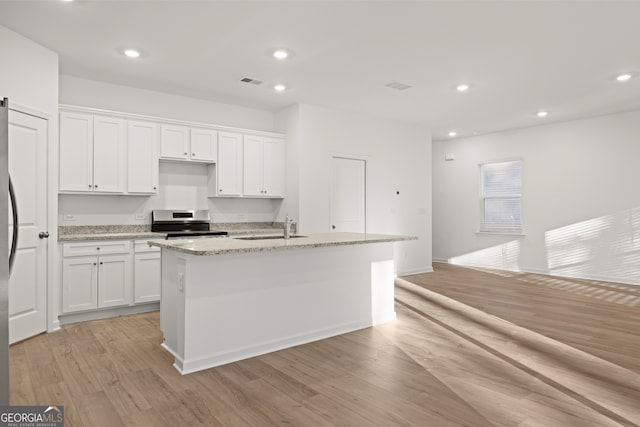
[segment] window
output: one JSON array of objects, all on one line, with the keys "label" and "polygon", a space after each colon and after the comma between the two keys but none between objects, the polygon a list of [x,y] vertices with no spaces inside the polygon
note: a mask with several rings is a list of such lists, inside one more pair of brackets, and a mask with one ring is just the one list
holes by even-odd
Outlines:
[{"label": "window", "polygon": [[518,160],[480,164],[480,232],[522,233],[521,208],[522,182],[522,160]]}]

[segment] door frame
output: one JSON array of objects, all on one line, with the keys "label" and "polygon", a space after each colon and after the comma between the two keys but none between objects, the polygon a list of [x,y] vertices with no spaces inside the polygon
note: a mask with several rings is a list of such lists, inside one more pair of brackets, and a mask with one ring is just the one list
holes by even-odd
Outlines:
[{"label": "door frame", "polygon": [[46,229],[49,233],[46,247],[47,251],[46,282],[46,324],[46,331],[51,332],[60,329],[59,314],[58,247],[57,213],[58,206],[58,122],[56,118],[58,114],[58,106],[56,105],[53,115],[18,103],[10,103],[10,110],[40,118],[47,122],[47,142],[46,146],[47,168],[47,186],[46,190],[47,200]]},{"label": "door frame", "polygon": [[[368,228],[368,214],[369,208],[368,185],[368,176],[369,162],[372,156],[340,152],[335,152],[331,154],[331,162],[336,158],[351,160],[364,161],[364,232],[366,235]],[[330,224],[333,224],[333,207],[331,204],[329,215],[330,213]],[[333,184],[331,184],[330,192],[330,203],[333,204]],[[331,178],[331,183],[333,182],[333,175]]]}]

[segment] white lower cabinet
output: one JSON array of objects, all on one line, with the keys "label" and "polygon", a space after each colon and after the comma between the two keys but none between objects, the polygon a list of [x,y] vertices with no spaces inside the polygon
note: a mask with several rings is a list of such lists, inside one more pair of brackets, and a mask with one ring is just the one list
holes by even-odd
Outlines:
[{"label": "white lower cabinet", "polygon": [[134,303],[140,303],[160,301],[161,267],[161,253],[159,247],[151,247],[144,241],[136,241],[135,245],[134,290]]},{"label": "white lower cabinet", "polygon": [[64,258],[62,264],[62,276],[63,280],[62,301],[62,312],[67,313],[95,309],[97,308],[97,292],[98,280],[97,257],[74,257],[72,258]]},{"label": "white lower cabinet", "polygon": [[71,242],[62,244],[62,314],[68,314],[78,312],[156,302],[160,300],[161,269],[161,257],[160,248],[149,246],[146,240],[107,240],[109,241]]},{"label": "white lower cabinet", "polygon": [[132,303],[132,289],[133,279],[131,241],[102,241],[93,242],[66,243],[62,245],[63,258],[62,263],[62,312],[66,314],[81,311],[127,305]]}]

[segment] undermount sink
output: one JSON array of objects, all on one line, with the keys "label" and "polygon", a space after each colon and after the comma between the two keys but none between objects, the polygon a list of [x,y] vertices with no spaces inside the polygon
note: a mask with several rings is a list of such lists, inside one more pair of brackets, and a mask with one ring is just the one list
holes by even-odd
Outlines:
[{"label": "undermount sink", "polygon": [[[284,235],[271,235],[267,236],[259,236],[239,237],[235,237],[235,239],[246,240],[269,240],[280,239],[284,239]],[[308,236],[294,235],[293,235],[289,237],[292,238],[297,238],[306,237]]]}]

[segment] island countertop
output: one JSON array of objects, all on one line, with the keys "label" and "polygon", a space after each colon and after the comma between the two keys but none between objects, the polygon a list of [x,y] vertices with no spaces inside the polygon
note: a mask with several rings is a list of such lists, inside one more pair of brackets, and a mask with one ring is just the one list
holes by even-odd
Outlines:
[{"label": "island countertop", "polygon": [[332,233],[312,234],[303,236],[296,236],[289,239],[269,239],[247,240],[232,237],[226,238],[215,238],[183,239],[159,241],[149,241],[149,245],[193,255],[217,255],[235,253],[244,253],[270,251],[337,246],[414,240],[418,239],[414,236],[390,235],[381,234],[336,232]]}]

